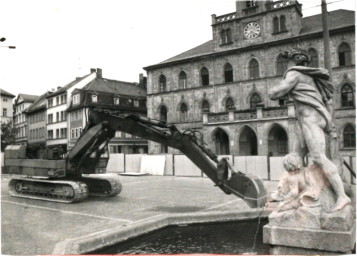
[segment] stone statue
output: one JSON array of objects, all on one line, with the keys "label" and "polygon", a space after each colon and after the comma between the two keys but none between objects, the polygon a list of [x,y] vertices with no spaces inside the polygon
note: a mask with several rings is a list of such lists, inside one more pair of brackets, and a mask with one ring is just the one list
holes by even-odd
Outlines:
[{"label": "stone statue", "polygon": [[[327,69],[317,68],[312,68],[304,66],[310,61],[309,55],[301,50],[295,49],[286,53],[285,57],[289,59],[288,68],[283,77],[283,80],[269,91],[269,95],[270,99],[275,100],[282,98],[287,95],[293,100],[295,106],[297,122],[297,139],[294,144],[294,152],[302,161],[308,152],[313,163],[324,175],[328,181],[336,195],[336,201],[329,211],[334,212],[342,209],[351,202],[350,198],[345,194],[343,183],[338,171],[337,167],[326,155],[326,146],[325,133],[330,136],[334,136],[334,126],[328,105],[332,100],[334,88],[332,84],[328,82],[329,76]],[[296,184],[292,187],[294,187],[303,188]],[[298,196],[294,193],[294,197]]]}]

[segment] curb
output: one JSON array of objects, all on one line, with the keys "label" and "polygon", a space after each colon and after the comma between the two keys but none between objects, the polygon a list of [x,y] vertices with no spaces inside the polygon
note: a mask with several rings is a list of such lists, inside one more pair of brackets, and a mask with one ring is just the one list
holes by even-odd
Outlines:
[{"label": "curb", "polygon": [[[199,223],[222,222],[253,219],[259,217],[260,213],[259,209],[249,210],[241,212],[232,211],[224,212],[220,211],[205,213],[173,214],[164,214],[155,216],[129,224],[101,231],[77,238],[67,239],[56,244],[52,254],[80,254],[89,253],[102,248],[113,245],[138,236],[172,225],[194,224]],[[271,209],[265,209],[261,216],[262,217],[267,217],[271,213]]]}]

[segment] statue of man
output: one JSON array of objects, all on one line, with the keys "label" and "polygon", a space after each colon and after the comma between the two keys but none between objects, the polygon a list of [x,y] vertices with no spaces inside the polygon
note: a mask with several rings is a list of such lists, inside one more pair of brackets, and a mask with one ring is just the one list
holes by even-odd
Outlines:
[{"label": "statue of man", "polygon": [[330,113],[329,114],[327,103],[332,100],[334,87],[329,81],[329,74],[326,69],[318,68],[311,68],[306,66],[310,60],[309,54],[299,49],[295,49],[286,53],[285,57],[289,59],[288,68],[283,77],[283,80],[269,91],[269,96],[273,101],[288,95],[293,101],[295,106],[297,122],[297,139],[294,144],[294,153],[297,153],[303,159],[308,152],[314,164],[320,167],[331,185],[337,197],[335,205],[331,211],[337,211],[351,203],[350,199],[345,193],[343,183],[339,174],[336,166],[326,155],[326,149],[325,132],[330,135],[334,131],[334,127]]}]

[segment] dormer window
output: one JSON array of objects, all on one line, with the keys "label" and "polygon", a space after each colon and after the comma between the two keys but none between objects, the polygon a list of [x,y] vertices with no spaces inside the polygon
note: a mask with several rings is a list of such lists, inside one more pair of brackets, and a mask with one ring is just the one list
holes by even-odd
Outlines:
[{"label": "dormer window", "polygon": [[97,102],[97,95],[92,95],[92,102],[95,103]]},{"label": "dormer window", "polygon": [[72,99],[73,105],[78,105],[80,102],[80,95],[78,94],[76,94],[72,96]]},{"label": "dormer window", "polygon": [[120,101],[119,98],[114,98],[114,105],[119,105]]}]

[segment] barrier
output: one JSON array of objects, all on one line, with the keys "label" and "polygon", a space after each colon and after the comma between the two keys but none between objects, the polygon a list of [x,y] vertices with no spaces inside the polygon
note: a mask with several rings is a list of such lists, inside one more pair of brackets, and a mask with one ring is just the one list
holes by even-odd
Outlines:
[{"label": "barrier", "polygon": [[268,169],[267,160],[268,162],[267,156],[235,156],[234,159],[234,166],[237,170],[242,172],[246,174],[254,175],[260,178],[261,179],[268,179]]},{"label": "barrier", "polygon": [[140,173],[141,161],[142,154],[125,154],[125,172],[129,172]]},{"label": "barrier", "polygon": [[283,165],[283,158],[285,157],[270,157],[269,159],[270,165],[269,163],[270,169],[270,180],[277,181],[278,181],[285,171]]},{"label": "barrier", "polygon": [[200,169],[187,157],[184,155],[174,155],[174,175],[177,176],[187,176],[202,177],[202,173]]},{"label": "barrier", "polygon": [[108,161],[107,169],[107,173],[120,173],[125,172],[124,163],[124,159],[125,155],[120,153],[116,153],[114,154],[110,154],[109,163]]}]

